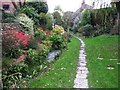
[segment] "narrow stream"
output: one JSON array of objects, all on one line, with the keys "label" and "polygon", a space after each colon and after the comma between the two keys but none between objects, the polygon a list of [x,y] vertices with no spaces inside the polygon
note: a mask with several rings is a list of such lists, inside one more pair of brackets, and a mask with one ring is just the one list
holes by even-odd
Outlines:
[{"label": "narrow stream", "polygon": [[59,52],[59,50],[55,50],[51,52],[50,52],[47,57],[46,60],[49,62],[54,60],[56,56]]}]

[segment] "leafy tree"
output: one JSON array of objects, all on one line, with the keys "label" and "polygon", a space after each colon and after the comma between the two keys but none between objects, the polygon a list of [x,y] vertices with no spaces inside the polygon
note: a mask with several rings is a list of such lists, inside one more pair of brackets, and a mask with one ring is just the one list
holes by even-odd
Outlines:
[{"label": "leafy tree", "polygon": [[49,14],[41,13],[40,16],[40,22],[39,22],[41,26],[45,28],[46,29],[52,30],[52,24],[53,22],[51,14],[47,13]]},{"label": "leafy tree", "polygon": [[63,14],[63,12],[60,6],[59,5],[55,7],[54,10],[55,11],[57,11],[61,14]]},{"label": "leafy tree", "polygon": [[62,19],[63,17],[64,23],[64,29],[65,27],[68,31],[72,26],[72,18],[73,12],[68,11],[64,13]]},{"label": "leafy tree", "polygon": [[45,26],[46,29],[52,30],[53,19],[51,14],[49,13],[48,13],[45,15],[47,20],[47,24]]},{"label": "leafy tree", "polygon": [[83,26],[87,24],[91,24],[91,11],[88,9],[86,9],[82,11],[82,15],[81,24]]},{"label": "leafy tree", "polygon": [[56,24],[62,26],[63,22],[62,18],[59,12],[58,11],[54,11],[56,12],[53,12],[54,24]]},{"label": "leafy tree", "polygon": [[40,14],[41,13],[47,13],[48,11],[48,6],[46,2],[42,2],[38,1],[40,2],[29,2],[28,1],[27,6],[32,6],[34,8],[36,9],[34,10],[38,11],[36,12]]}]

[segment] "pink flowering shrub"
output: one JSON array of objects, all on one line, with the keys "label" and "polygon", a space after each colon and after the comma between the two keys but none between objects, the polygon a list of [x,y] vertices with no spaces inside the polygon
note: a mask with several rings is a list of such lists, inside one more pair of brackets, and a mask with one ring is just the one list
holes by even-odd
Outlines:
[{"label": "pink flowering shrub", "polygon": [[27,49],[27,46],[30,39],[30,36],[26,35],[25,36],[23,32],[21,32],[14,30],[5,30],[7,31],[3,31],[2,34],[3,34],[2,39],[3,39],[2,42],[3,40],[2,44],[3,50],[3,55],[6,54],[13,54],[11,53],[19,49],[20,48]]}]

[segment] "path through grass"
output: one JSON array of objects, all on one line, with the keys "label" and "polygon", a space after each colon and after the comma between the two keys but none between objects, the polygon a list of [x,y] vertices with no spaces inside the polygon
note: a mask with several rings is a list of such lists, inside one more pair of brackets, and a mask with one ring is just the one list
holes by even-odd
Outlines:
[{"label": "path through grass", "polygon": [[76,69],[79,55],[80,43],[80,41],[74,38],[71,39],[73,40],[69,43],[68,48],[69,49],[64,52],[63,53],[60,57],[59,60],[56,61],[46,73],[40,76],[35,80],[30,82],[30,86],[28,87],[41,88],[61,88],[59,87],[66,88],[73,88],[74,84],[74,80],[76,75]]},{"label": "path through grass", "polygon": [[[102,35],[104,36],[100,36],[95,38],[89,38],[84,40],[86,44],[87,61],[87,64],[89,71],[88,79],[89,83],[89,87],[98,88],[117,88],[118,86],[118,57],[119,53],[118,55],[118,45],[119,45],[118,42],[118,36],[108,36]],[[107,69],[108,66],[115,68],[113,69]]]}]

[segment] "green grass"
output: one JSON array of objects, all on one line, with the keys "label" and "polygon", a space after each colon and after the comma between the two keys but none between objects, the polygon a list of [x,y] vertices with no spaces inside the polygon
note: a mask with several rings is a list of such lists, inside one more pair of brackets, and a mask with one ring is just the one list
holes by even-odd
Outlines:
[{"label": "green grass", "polygon": [[78,39],[72,38],[72,40],[69,44],[68,46],[68,50],[67,50],[64,52],[63,53],[60,57],[50,68],[46,73],[41,75],[42,76],[38,76],[38,78],[36,80],[30,81],[29,87],[34,88],[61,88],[59,87],[66,88],[73,88],[75,76],[76,76],[76,69],[78,60],[80,45],[80,41],[76,40]]},{"label": "green grass", "polygon": [[[118,42],[118,36],[107,36],[103,35],[95,38],[89,38],[84,40],[86,44],[87,61],[87,66],[89,70],[88,79],[89,83],[89,87],[92,88],[117,88],[118,86],[118,66],[117,64],[118,60],[109,60],[112,59],[118,59],[118,45],[119,45]],[[110,65],[114,66],[114,69],[112,70],[107,69],[107,66]],[[103,60],[96,59],[99,57],[99,58],[103,58]]]}]

